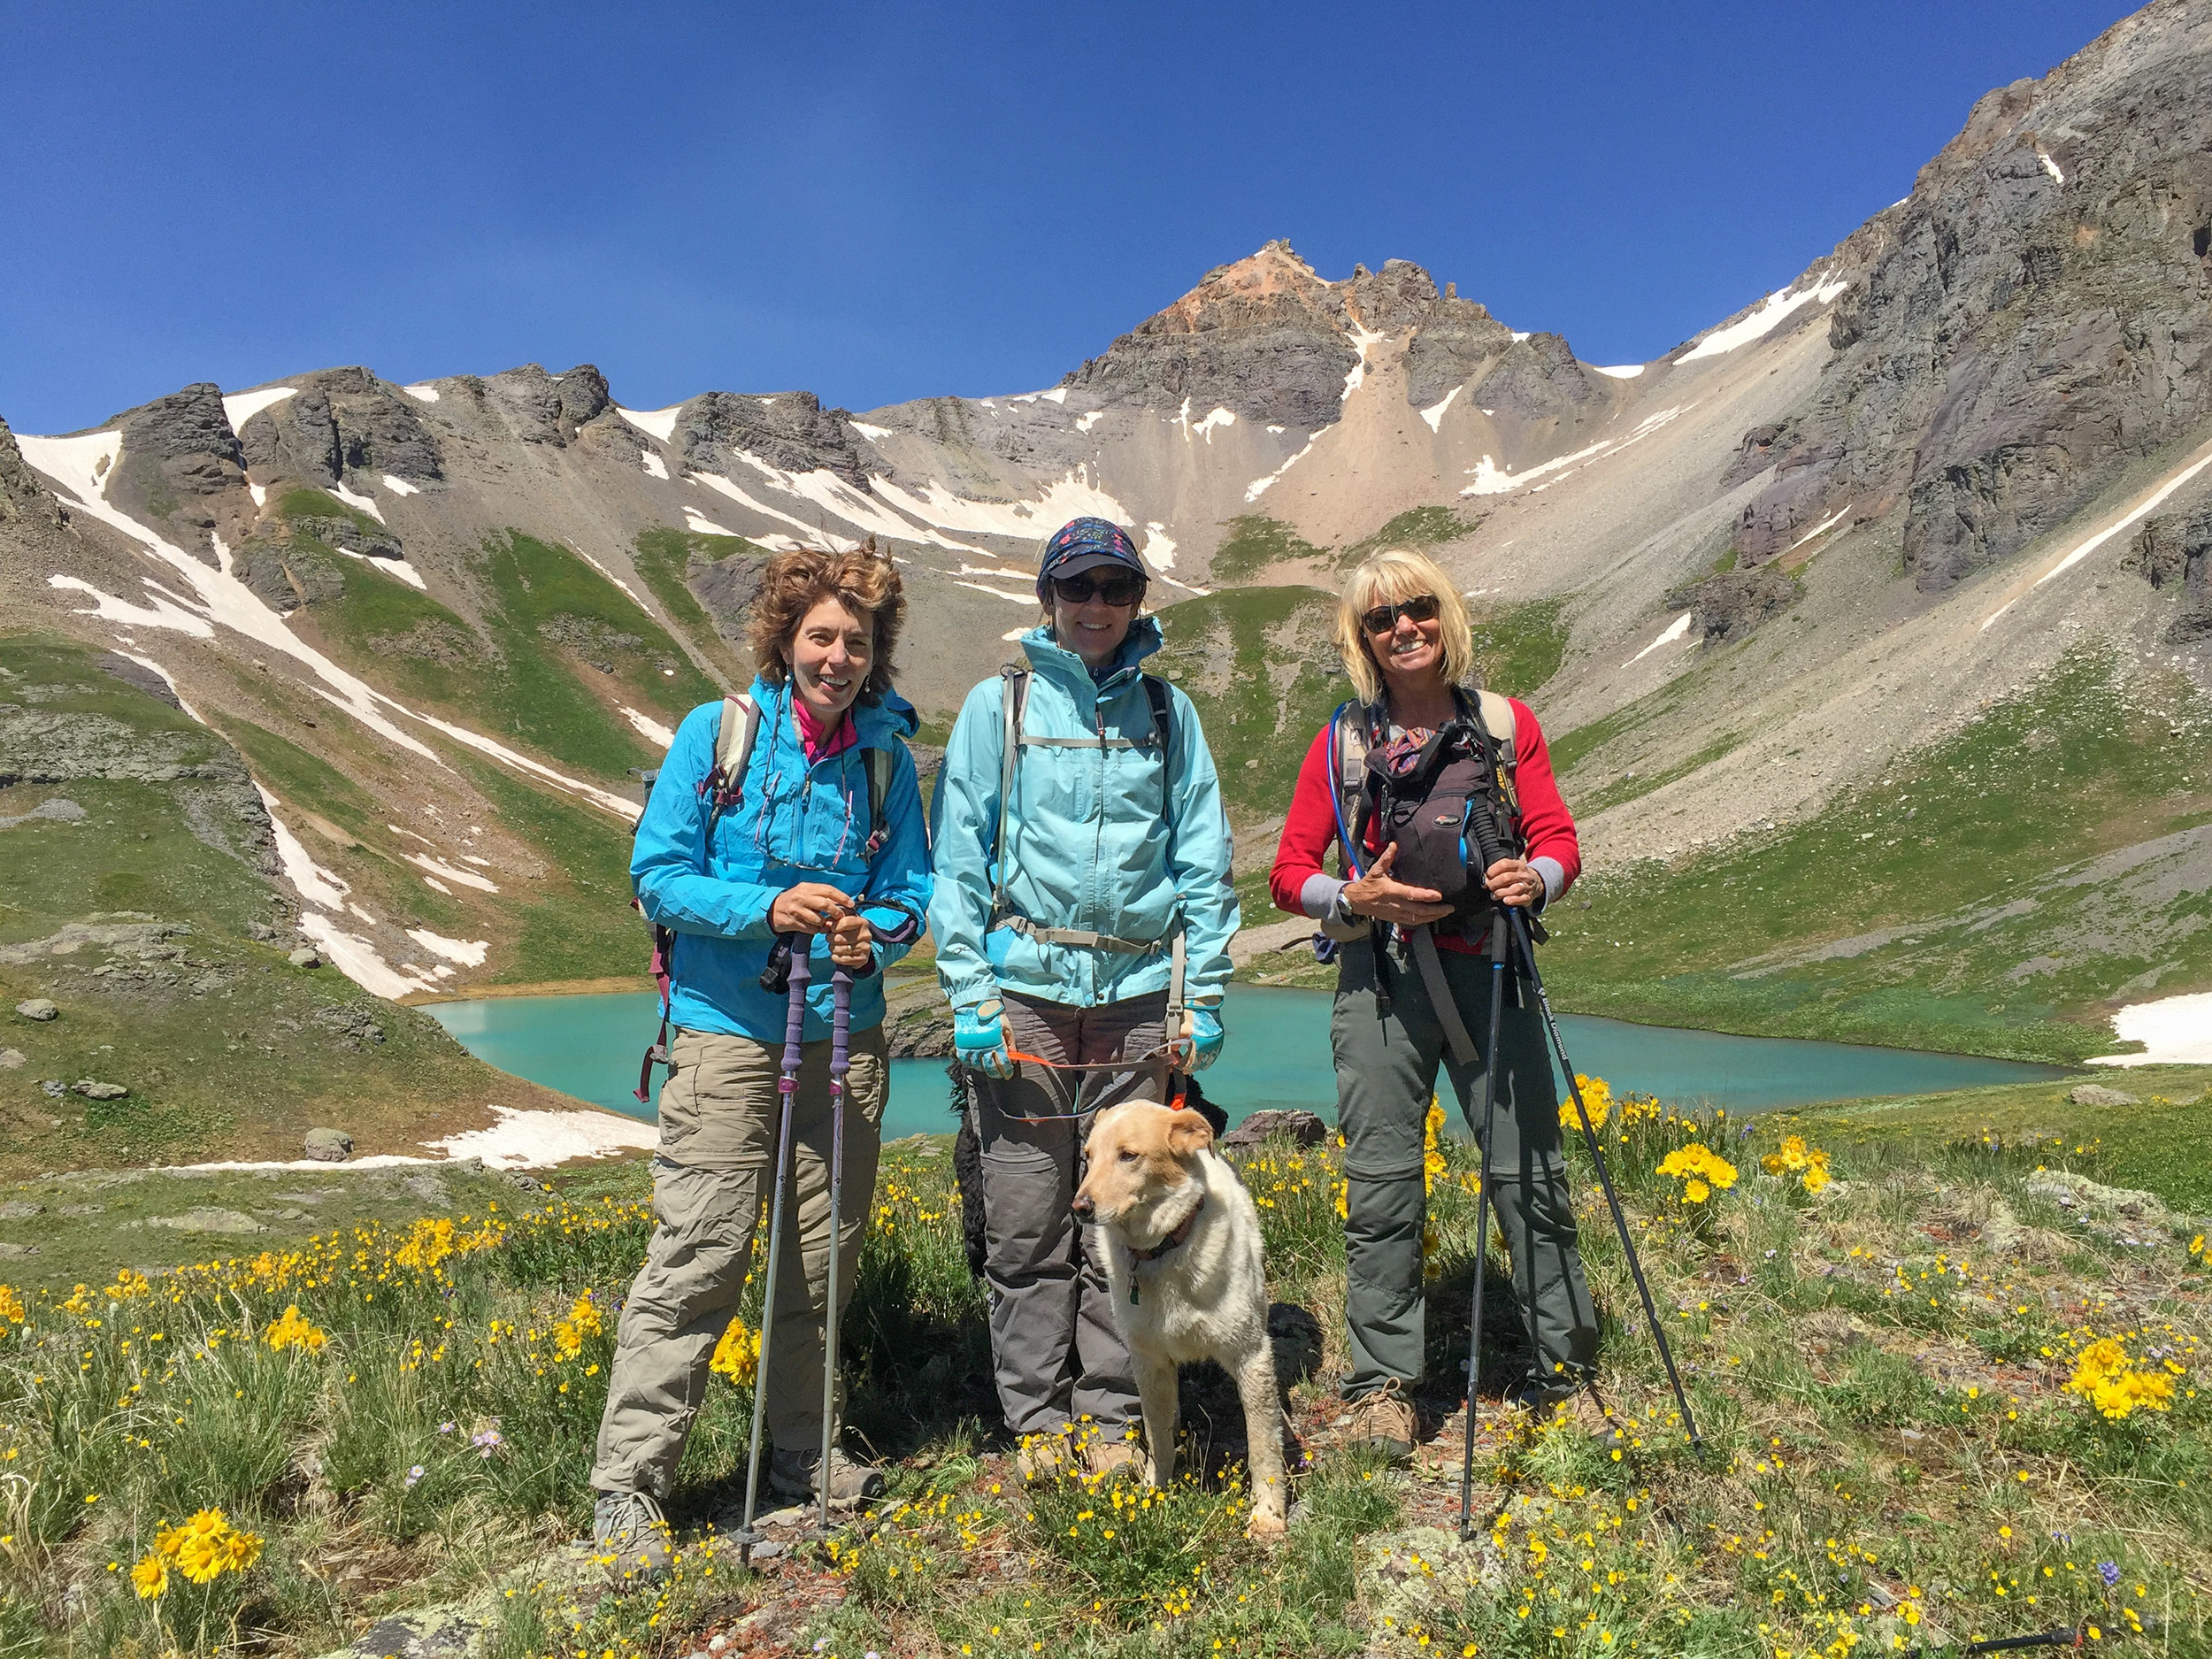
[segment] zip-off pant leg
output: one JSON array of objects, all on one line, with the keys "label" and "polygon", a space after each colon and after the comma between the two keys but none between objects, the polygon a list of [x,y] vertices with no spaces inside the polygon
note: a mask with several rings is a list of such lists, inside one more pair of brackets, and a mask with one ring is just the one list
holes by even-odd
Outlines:
[{"label": "zip-off pant leg", "polygon": [[[1478,1133],[1492,972],[1486,956],[1439,952],[1459,1013],[1479,1051],[1472,1065],[1453,1063],[1416,964],[1395,944],[1386,949],[1391,1012],[1379,1018],[1374,949],[1363,940],[1345,946],[1331,1022],[1348,1187],[1347,1321],[1351,1360],[1343,1392],[1353,1399],[1394,1380],[1409,1385],[1421,1374],[1425,1348],[1422,1235],[1426,1203],[1422,1175],[1424,1123],[1440,1064],[1448,1070],[1464,1117]],[[1538,1010],[1508,1002],[1502,1013],[1491,1172],[1492,1202],[1509,1251],[1517,1294],[1541,1381],[1563,1386],[1586,1381],[1594,1366],[1599,1332],[1582,1268],[1560,1135],[1556,1092]]]},{"label": "zip-off pant leg", "polygon": [[[1017,1435],[1048,1433],[1086,1416],[1108,1429],[1119,1429],[1140,1416],[1131,1361],[1112,1317],[1102,1240],[1075,1220],[1071,1206],[1084,1173],[1081,1148],[1097,1110],[1125,1099],[1159,1097],[1164,1070],[1156,1063],[1126,1071],[1039,1075],[1033,1065],[1011,1080],[982,1079],[977,1110],[983,1178],[995,1378],[1008,1426]],[[1149,1056],[1164,1047],[1166,994],[1160,992],[1087,1009],[1003,994],[1004,1030],[1012,1048],[1059,1064],[1087,1064]]]},{"label": "zip-off pant leg", "polygon": [[[710,1356],[744,1294],[755,1228],[772,1193],[782,1047],[723,1033],[679,1031],[672,1045],[672,1071],[660,1094],[661,1143],[655,1166],[655,1231],[622,1312],[591,1484],[596,1490],[669,1495],[687,1432],[705,1396]],[[772,1444],[789,1450],[820,1447],[832,1123],[828,1095],[829,1039],[804,1044],[792,1128],[797,1153],[786,1211],[784,1256],[778,1285],[775,1329],[766,1335],[766,1423]],[[841,1222],[840,1297],[849,1304],[874,1187],[887,1082],[885,1034],[880,1025],[851,1034]]]}]

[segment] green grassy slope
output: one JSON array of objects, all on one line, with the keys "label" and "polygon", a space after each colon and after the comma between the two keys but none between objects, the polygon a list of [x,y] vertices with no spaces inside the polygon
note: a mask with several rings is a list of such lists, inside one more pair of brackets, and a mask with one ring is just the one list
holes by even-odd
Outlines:
[{"label": "green grassy slope", "polygon": [[695,562],[712,563],[739,552],[764,560],[767,553],[743,539],[657,526],[640,533],[634,544],[634,562],[641,576],[683,634],[734,687],[743,687],[752,678],[738,650],[724,639],[686,582]]},{"label": "green grassy slope", "polygon": [[[2212,822],[2212,764],[2206,758],[2212,704],[2182,680],[2089,647],[2069,655],[2049,675],[1946,740],[1901,759],[1878,787],[1763,837],[1671,864],[1655,861],[1585,880],[1557,915],[1547,966],[1563,1003],[1582,1011],[1753,1033],[1839,1038],[2067,1062],[2112,1048],[2099,1015],[2111,1001],[2212,985],[2212,903],[2200,890],[2161,902],[2116,878],[2070,882],[2065,873],[2081,861]],[[1563,784],[1571,805],[1587,811],[1571,772]],[[1655,854],[1669,832],[1652,825]],[[1555,752],[1577,753],[1573,733]]]},{"label": "green grassy slope", "polygon": [[[0,1177],[19,1178],[40,1170],[226,1156],[297,1156],[303,1129],[323,1123],[351,1132],[360,1150],[406,1148],[420,1138],[486,1122],[485,1101],[549,1105],[557,1099],[473,1061],[427,1017],[373,999],[331,969],[296,969],[285,960],[287,910],[272,879],[245,764],[221,735],[101,671],[95,653],[57,637],[0,636],[0,777],[64,773],[59,780],[0,785],[0,948],[17,959],[0,962],[0,1046],[25,1056],[21,1067],[0,1071]],[[374,802],[322,761],[252,727],[254,763],[276,789],[367,828]],[[76,924],[106,927],[161,923],[157,935],[84,942],[61,955],[22,950]],[[88,1079],[127,1089],[114,1101],[41,1088]],[[431,894],[411,882],[410,907],[434,926],[449,919]],[[12,1011],[30,997],[51,998],[61,1017],[41,1023]],[[36,806],[64,800],[84,810],[81,821],[25,817]]]}]

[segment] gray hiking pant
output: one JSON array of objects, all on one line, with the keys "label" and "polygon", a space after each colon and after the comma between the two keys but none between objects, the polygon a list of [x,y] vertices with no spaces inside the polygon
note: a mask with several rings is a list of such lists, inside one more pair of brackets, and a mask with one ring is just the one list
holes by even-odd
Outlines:
[{"label": "gray hiking pant", "polygon": [[[995,1379],[1008,1426],[1017,1436],[1050,1432],[1087,1416],[1103,1427],[1119,1428],[1141,1417],[1130,1357],[1113,1319],[1102,1244],[1074,1218],[1071,1206],[1084,1173],[1081,1148],[1098,1110],[1130,1098],[1160,1098],[1164,1070],[1156,1062],[1129,1071],[1055,1075],[1025,1064],[1010,1081],[976,1076],[975,1107],[983,1182]],[[1094,1063],[1153,1055],[1165,1044],[1165,991],[1088,1009],[1003,993],[1004,1029],[1013,1048],[1059,1064]]]},{"label": "gray hiking pant", "polygon": [[[1376,951],[1367,941],[1344,946],[1331,1025],[1348,1191],[1347,1313],[1352,1364],[1342,1392],[1353,1399],[1395,1380],[1410,1385],[1425,1364],[1423,1126],[1440,1064],[1447,1069],[1464,1117],[1479,1135],[1479,1091],[1486,1064],[1492,972],[1486,956],[1440,950],[1442,971],[1479,1055],[1471,1065],[1453,1062],[1417,966],[1407,949],[1393,941],[1384,951],[1389,1014],[1378,1018]],[[1580,1261],[1576,1224],[1561,1146],[1558,1099],[1538,1008],[1524,987],[1523,1006],[1504,1006],[1498,1055],[1495,1121],[1490,1162],[1492,1202],[1509,1251],[1516,1294],[1536,1359],[1531,1383],[1541,1390],[1565,1389],[1587,1380],[1594,1372],[1599,1330]]]},{"label": "gray hiking pant", "polygon": [[[622,1310],[592,1478],[595,1490],[668,1498],[686,1437],[705,1396],[710,1359],[745,1291],[754,1232],[772,1194],[782,1044],[682,1029],[671,1042],[672,1071],[659,1095],[660,1143],[655,1164],[655,1233]],[[773,1327],[764,1340],[765,1426],[775,1448],[820,1450],[832,1145],[828,1081],[830,1039],[804,1044],[792,1121],[796,1156],[787,1202]],[[849,1307],[875,1184],[887,1080],[885,1034],[881,1025],[851,1033],[841,1213],[840,1301]]]}]

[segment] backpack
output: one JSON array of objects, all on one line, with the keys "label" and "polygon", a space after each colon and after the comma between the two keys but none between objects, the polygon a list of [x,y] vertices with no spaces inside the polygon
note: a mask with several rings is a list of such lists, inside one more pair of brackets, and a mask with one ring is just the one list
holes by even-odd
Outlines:
[{"label": "backpack", "polygon": [[[695,787],[698,797],[709,803],[705,844],[710,850],[714,830],[723,812],[741,803],[745,773],[761,723],[761,710],[749,694],[724,698],[718,721],[713,765]],[[644,1055],[635,1096],[641,1103],[649,1101],[651,1068],[669,1064],[667,1042],[674,933],[649,920],[650,972],[659,994],[661,1010],[659,1034]],[[871,831],[863,856],[872,860],[889,836],[886,804],[895,765],[894,750],[864,746],[860,750],[866,780]],[[649,803],[660,772],[656,768],[641,772],[644,803]],[[630,906],[642,913],[641,902],[634,895]]]},{"label": "backpack", "polygon": [[[1486,689],[1469,695],[1455,690],[1459,714],[1432,737],[1412,766],[1394,777],[1382,761],[1382,708],[1346,703],[1331,718],[1332,781],[1341,868],[1348,879],[1361,875],[1368,829],[1380,817],[1382,843],[1399,848],[1394,874],[1409,884],[1432,887],[1455,906],[1455,914],[1434,926],[1439,933],[1479,932],[1493,906],[1476,871],[1471,819],[1485,811],[1498,844],[1512,854],[1521,850],[1515,716],[1509,699]],[[1370,924],[1357,918],[1348,925],[1325,920],[1322,933],[1337,943],[1366,935]]]}]

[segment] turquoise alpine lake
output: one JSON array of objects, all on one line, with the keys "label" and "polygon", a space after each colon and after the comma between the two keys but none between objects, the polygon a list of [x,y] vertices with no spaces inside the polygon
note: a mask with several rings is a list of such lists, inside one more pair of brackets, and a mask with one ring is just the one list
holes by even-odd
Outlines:
[{"label": "turquoise alpine lake", "polygon": [[[1603,1018],[1562,1016],[1561,1031],[1578,1071],[1605,1078],[1614,1091],[1652,1094],[1672,1104],[1717,1106],[1736,1114],[1843,1099],[1929,1092],[2062,1076],[2062,1069],[1976,1056],[1633,1025]],[[613,995],[511,997],[430,1004],[424,1009],[472,1053],[495,1067],[589,1102],[650,1121],[655,1109],[634,1097],[641,1054],[657,1029],[657,1002],[649,992]],[[1329,1037],[1330,995],[1325,992],[1232,986],[1225,1011],[1227,1041],[1221,1060],[1202,1077],[1206,1094],[1235,1121],[1261,1108],[1301,1107],[1334,1121],[1336,1090]],[[884,1136],[949,1132],[955,1125],[944,1061],[894,1060]]]}]

